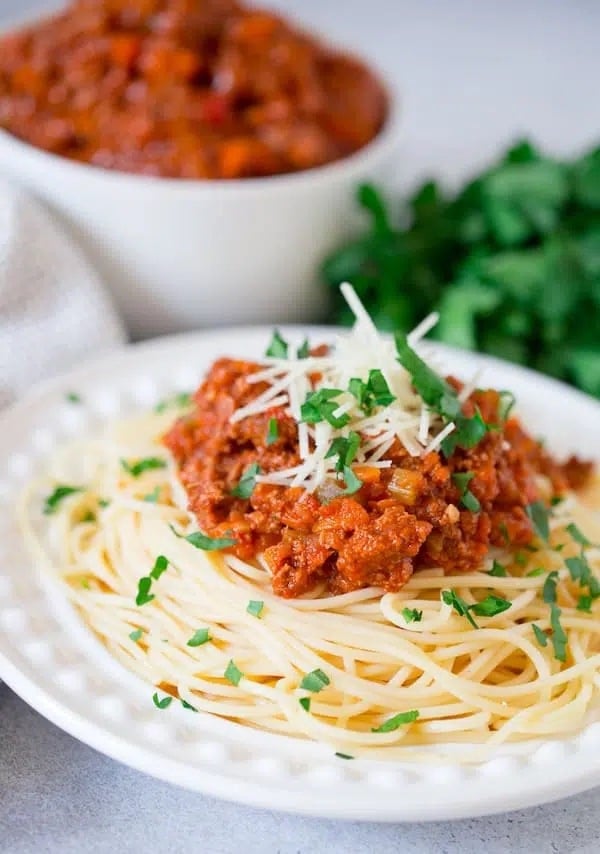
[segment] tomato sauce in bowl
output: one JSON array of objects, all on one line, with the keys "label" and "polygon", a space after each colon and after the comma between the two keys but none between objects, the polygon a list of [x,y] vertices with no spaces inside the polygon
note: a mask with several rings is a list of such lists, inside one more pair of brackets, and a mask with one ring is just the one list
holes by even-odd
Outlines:
[{"label": "tomato sauce in bowl", "polygon": [[384,127],[389,109],[384,85],[360,60],[332,48],[273,13],[248,7],[231,0],[75,0],[64,12],[0,38],[0,128],[38,148],[77,161],[117,171],[183,179],[236,179],[285,174],[309,169],[342,159],[365,147]]}]

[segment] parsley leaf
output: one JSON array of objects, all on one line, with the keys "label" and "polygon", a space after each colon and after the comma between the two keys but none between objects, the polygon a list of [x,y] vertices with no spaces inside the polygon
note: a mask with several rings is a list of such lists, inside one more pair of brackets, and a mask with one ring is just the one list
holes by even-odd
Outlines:
[{"label": "parsley leaf", "polygon": [[504,598],[491,594],[484,599],[468,607],[472,612],[478,616],[485,617],[492,617],[509,609],[512,603]]},{"label": "parsley leaf", "polygon": [[402,609],[401,613],[404,619],[408,623],[415,622],[419,622],[422,620],[423,612],[422,610],[418,610],[414,608],[411,609],[407,607]]},{"label": "parsley leaf", "polygon": [[460,500],[464,508],[472,512],[479,512],[481,508],[480,502],[474,494],[469,490],[468,485],[475,476],[473,472],[457,472],[452,475],[452,480],[459,490]]},{"label": "parsley leaf", "polygon": [[333,415],[340,405],[333,400],[341,394],[342,390],[324,388],[314,392],[309,392],[305,400],[300,409],[301,415],[301,421],[311,424],[319,423],[326,421],[334,427],[338,429],[343,427],[349,423],[351,417],[346,413],[337,416]]},{"label": "parsley leaf", "polygon": [[143,629],[139,628],[129,633],[129,637],[132,641],[136,642],[140,640],[143,634]]},{"label": "parsley leaf", "polygon": [[228,680],[232,684],[237,687],[239,683],[243,677],[243,673],[237,667],[233,660],[230,660],[224,673],[224,678]]},{"label": "parsley leaf", "polygon": [[344,490],[342,490],[340,494],[345,495],[351,495],[356,493],[362,486],[362,482],[355,474],[350,466],[344,466],[343,475],[346,486]]},{"label": "parsley leaf", "polygon": [[155,580],[158,580],[165,571],[167,570],[169,562],[167,558],[163,555],[159,555],[156,559],[153,568],[150,573],[150,577]]},{"label": "parsley leaf", "polygon": [[359,378],[350,378],[348,389],[357,400],[360,407],[366,415],[370,415],[377,406],[389,406],[396,398],[391,392],[387,382],[380,369],[371,369],[366,383]]},{"label": "parsley leaf", "polygon": [[592,544],[590,542],[581,531],[575,523],[570,523],[566,529],[572,538],[576,542],[584,548],[589,546]]},{"label": "parsley leaf", "polygon": [[261,617],[264,606],[264,602],[257,600],[250,600],[247,606],[246,611],[251,615],[257,618]]},{"label": "parsley leaf", "polygon": [[244,499],[249,499],[251,496],[256,484],[256,477],[260,470],[258,463],[253,463],[245,471],[236,487],[231,490],[231,495],[237,497]]},{"label": "parsley leaf", "polygon": [[59,485],[54,490],[45,500],[43,508],[43,512],[46,516],[55,513],[63,499],[69,496],[83,491],[82,487],[78,487],[63,485]]},{"label": "parsley leaf", "polygon": [[267,357],[282,359],[288,359],[288,343],[282,337],[277,329],[275,329],[270,343],[265,353]]},{"label": "parsley leaf", "polygon": [[556,602],[557,595],[556,591],[558,579],[558,572],[555,571],[550,572],[545,580],[542,590],[543,599],[546,604],[551,604]]},{"label": "parsley leaf", "polygon": [[338,457],[335,468],[337,472],[343,472],[346,467],[351,465],[355,458],[360,445],[360,435],[352,430],[347,437],[338,437],[333,440],[325,456],[326,459],[336,456]]},{"label": "parsley leaf", "polygon": [[412,723],[419,718],[419,710],[411,710],[411,711],[400,713],[390,718],[378,727],[372,729],[371,731],[375,733],[387,733],[397,730],[400,726]]},{"label": "parsley leaf", "polygon": [[138,580],[138,590],[136,598],[136,606],[142,606],[150,602],[155,599],[155,595],[150,593],[150,590],[152,586],[152,578],[149,576],[144,576]]},{"label": "parsley leaf", "polygon": [[163,469],[167,467],[167,463],[164,459],[156,457],[147,457],[139,460],[135,462],[131,463],[123,459],[121,461],[121,465],[124,471],[133,477],[136,478],[145,472],[152,470]]},{"label": "parsley leaf", "polygon": [[339,752],[336,752],[335,755],[337,757],[346,760],[352,760],[356,758],[354,756]]},{"label": "parsley leaf", "polygon": [[193,395],[188,392],[181,392],[171,397],[159,402],[154,408],[154,411],[159,414],[164,412],[169,408],[183,408],[191,406],[193,399]]},{"label": "parsley leaf", "polygon": [[307,359],[310,355],[310,349],[309,342],[306,337],[303,342],[297,350],[297,355],[296,353],[298,359]]},{"label": "parsley leaf", "polygon": [[452,607],[460,616],[464,616],[476,630],[480,627],[473,618],[470,612],[470,606],[452,589],[449,590],[443,590],[441,593],[442,599],[444,603]]},{"label": "parsley leaf", "polygon": [[582,612],[591,613],[591,610],[593,602],[593,597],[590,595],[581,595],[578,600],[576,607],[577,610]]},{"label": "parsley leaf", "polygon": [[330,679],[321,669],[317,668],[304,676],[299,687],[302,689],[307,690],[313,693],[317,693],[330,684]]},{"label": "parsley leaf", "polygon": [[309,697],[301,697],[303,698],[299,698],[299,703],[306,712],[310,711],[311,702],[311,698]]},{"label": "parsley leaf", "polygon": [[196,630],[191,638],[187,641],[186,645],[190,647],[198,647],[210,641],[211,640],[209,628],[201,628]]},{"label": "parsley leaf", "polygon": [[65,399],[69,402],[75,404],[81,404],[82,400],[81,396],[75,392],[69,392],[65,395]]},{"label": "parsley leaf", "polygon": [[548,642],[548,637],[546,633],[536,624],[532,624],[532,628],[534,632],[537,641],[542,647],[546,647]]},{"label": "parsley leaf", "polygon": [[268,428],[266,440],[266,445],[270,446],[278,440],[279,436],[279,426],[277,418],[271,417],[268,423]]},{"label": "parsley leaf", "polygon": [[159,699],[158,693],[154,693],[152,699],[154,704],[158,709],[163,710],[169,707],[173,700],[173,696],[168,695],[161,699]]},{"label": "parsley leaf", "polygon": [[157,485],[151,492],[143,496],[143,501],[149,503],[156,503],[159,501],[161,490],[160,486]]},{"label": "parsley leaf", "polygon": [[225,549],[233,546],[237,544],[237,540],[230,538],[212,538],[200,532],[194,532],[188,535],[183,535],[177,532],[171,524],[170,527],[172,531],[178,538],[185,540],[196,548],[207,551],[212,551]]},{"label": "parsley leaf", "polygon": [[492,567],[487,574],[494,577],[506,577],[508,573],[505,567],[494,559]]},{"label": "parsley leaf", "polygon": [[566,662],[567,637],[560,622],[561,610],[556,604],[551,603],[551,611],[550,622],[552,630],[551,639],[554,651],[554,655],[556,659],[562,662]]},{"label": "parsley leaf", "polygon": [[198,711],[199,710],[185,700],[181,698],[181,704],[184,709],[192,711],[192,712],[197,713]]},{"label": "parsley leaf", "polygon": [[549,529],[549,510],[541,501],[530,503],[524,508],[531,521],[537,536],[545,542],[548,542],[550,534]]}]

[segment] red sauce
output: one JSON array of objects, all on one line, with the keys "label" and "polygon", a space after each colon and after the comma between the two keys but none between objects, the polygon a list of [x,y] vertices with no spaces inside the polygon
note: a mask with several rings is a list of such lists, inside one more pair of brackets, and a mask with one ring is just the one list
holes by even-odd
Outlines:
[{"label": "red sauce", "polygon": [[[399,443],[385,455],[392,460],[392,468],[354,467],[363,484],[355,495],[334,498],[326,503],[300,489],[258,483],[248,500],[230,495],[249,465],[257,462],[264,473],[296,465],[300,462],[295,421],[280,407],[230,424],[231,414],[266,389],[265,383],[248,384],[247,377],[259,368],[258,364],[222,358],[216,362],[195,395],[195,409],[176,423],[163,440],[179,464],[180,476],[201,529],[214,537],[231,533],[237,539],[235,554],[249,560],[262,551],[272,572],[274,591],[283,597],[296,597],[324,582],[331,592],[339,593],[374,585],[396,592],[419,567],[438,566],[451,573],[478,568],[492,545],[517,548],[529,545],[535,536],[525,506],[582,485],[591,473],[591,465],[572,458],[566,465],[558,465],[514,418],[489,433],[471,450],[457,449],[447,461],[438,453],[412,458]],[[477,405],[486,423],[499,424],[500,395],[494,390],[475,392],[464,405],[465,415],[472,415]],[[478,513],[461,508],[461,494],[451,475],[472,472],[469,488],[481,505]],[[266,443],[271,418],[278,419],[278,439],[271,444]]]},{"label": "red sauce", "polygon": [[380,82],[360,61],[325,45],[273,13],[245,6],[233,0],[75,0],[63,13],[0,39],[0,126],[25,141],[53,153],[106,168],[178,178],[240,178],[293,172],[319,166],[349,155],[366,145],[382,128],[386,115],[386,95]]}]

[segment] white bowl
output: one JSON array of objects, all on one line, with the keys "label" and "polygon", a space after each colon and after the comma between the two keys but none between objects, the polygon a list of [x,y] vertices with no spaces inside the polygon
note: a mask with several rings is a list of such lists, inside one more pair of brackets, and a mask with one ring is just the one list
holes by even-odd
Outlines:
[{"label": "white bowl", "polygon": [[105,280],[134,337],[230,323],[275,322],[319,320],[327,297],[323,287],[318,285],[317,272],[320,261],[351,230],[355,217],[353,195],[359,183],[383,178],[396,144],[397,119],[391,98],[390,114],[383,130],[369,145],[350,157],[322,167],[288,175],[237,180],[174,180],[111,171],[79,163],[35,148],[0,130],[0,172],[30,190],[53,210],[74,235]]}]

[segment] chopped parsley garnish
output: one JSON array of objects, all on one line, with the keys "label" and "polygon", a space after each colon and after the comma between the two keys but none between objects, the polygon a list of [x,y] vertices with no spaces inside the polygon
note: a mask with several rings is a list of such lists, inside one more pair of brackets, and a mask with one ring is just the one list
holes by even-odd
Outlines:
[{"label": "chopped parsley garnish", "polygon": [[360,407],[366,415],[370,415],[377,406],[389,406],[396,398],[391,392],[387,382],[381,370],[377,369],[371,369],[366,384],[361,378],[351,378],[349,382],[348,390],[356,399]]},{"label": "chopped parsley garnish", "polygon": [[98,504],[100,508],[104,509],[110,506],[110,500],[102,498],[98,499]]},{"label": "chopped parsley garnish", "polygon": [[494,577],[506,577],[508,573],[505,567],[494,559],[492,567],[487,574]]},{"label": "chopped parsley garnish", "polygon": [[153,568],[150,573],[150,577],[155,580],[158,580],[163,573],[167,570],[169,562],[167,558],[163,555],[159,555],[156,559]]},{"label": "chopped parsley garnish", "polygon": [[129,637],[132,641],[136,642],[140,640],[143,634],[143,629],[139,628],[129,633]]},{"label": "chopped parsley garnish", "polygon": [[348,424],[350,420],[350,416],[346,413],[339,416],[333,415],[340,405],[333,400],[341,394],[342,390],[324,388],[317,391],[308,393],[304,403],[301,404],[301,421],[312,424],[320,423],[326,421],[332,426],[339,429]]},{"label": "chopped parsley garnish", "polygon": [[352,430],[347,437],[338,437],[333,440],[330,447],[327,452],[325,458],[338,457],[335,467],[337,472],[343,472],[346,467],[351,465],[355,458],[360,445],[360,435]]},{"label": "chopped parsley garnish", "polygon": [[155,595],[150,593],[152,585],[152,578],[149,576],[140,577],[138,584],[138,590],[136,598],[136,606],[142,606],[150,602],[155,599]]},{"label": "chopped parsley garnish", "polygon": [[498,527],[499,532],[507,545],[511,544],[510,543],[510,538],[508,530],[506,524],[503,522],[501,522]]},{"label": "chopped parsley garnish", "polygon": [[428,407],[442,417],[447,423],[454,422],[456,429],[442,442],[442,450],[446,457],[450,456],[457,447],[468,449],[477,445],[489,430],[478,409],[472,417],[464,416],[456,390],[426,364],[410,346],[405,336],[396,333],[395,337],[398,360],[411,376],[414,388]]},{"label": "chopped parsley garnish", "polygon": [[512,603],[504,598],[490,593],[486,598],[468,607],[472,612],[478,616],[485,617],[492,617],[509,609]]},{"label": "chopped parsley garnish", "polygon": [[228,548],[237,544],[237,540],[228,537],[218,538],[211,538],[200,532],[194,532],[188,535],[179,534],[171,524],[170,527],[172,531],[178,538],[185,540],[196,548],[207,551],[214,551]]},{"label": "chopped parsley garnish", "polygon": [[528,572],[527,571],[526,577],[537,577],[542,575],[547,571],[542,567],[537,567]]},{"label": "chopped parsley garnish", "polygon": [[311,698],[309,697],[304,697],[299,699],[299,703],[303,709],[307,712],[311,711],[310,710],[311,702]]},{"label": "chopped parsley garnish", "polygon": [[484,599],[470,605],[467,603],[451,589],[442,591],[442,598],[445,603],[451,606],[460,616],[464,616],[471,624],[475,629],[480,628],[473,618],[472,613],[481,617],[492,617],[504,612],[510,608],[512,603],[508,600],[502,597],[490,594]]},{"label": "chopped parsley garnish", "polygon": [[303,342],[297,350],[297,355],[296,353],[298,359],[307,359],[310,355],[310,349],[309,342],[306,337]]},{"label": "chopped parsley garnish", "polygon": [[582,550],[582,554],[578,557],[566,558],[565,563],[573,580],[578,582],[581,587],[587,587],[593,599],[600,597],[600,582],[593,572]]},{"label": "chopped parsley garnish", "polygon": [[270,343],[265,353],[265,356],[275,358],[284,359],[288,359],[288,343],[282,337],[277,329],[275,329]]},{"label": "chopped parsley garnish", "polygon": [[552,604],[556,602],[557,595],[556,590],[558,579],[558,571],[553,571],[548,574],[542,589],[542,594],[544,602],[548,604]]},{"label": "chopped parsley garnish", "polygon": [[257,600],[250,600],[245,611],[256,618],[260,618],[264,607],[264,602]]},{"label": "chopped parsley garnish", "polygon": [[584,548],[591,545],[591,543],[581,531],[575,523],[571,523],[566,528],[567,532],[571,535],[572,539]]},{"label": "chopped parsley garnish", "polygon": [[278,420],[273,417],[269,419],[268,428],[266,440],[266,445],[270,446],[278,440],[279,436],[279,429]]},{"label": "chopped parsley garnish", "polygon": [[469,490],[468,485],[475,476],[473,472],[460,472],[452,474],[452,480],[459,490],[460,500],[464,508],[471,512],[479,512],[481,508],[480,502],[473,493]]},{"label": "chopped parsley garnish", "polygon": [[151,492],[143,496],[143,501],[150,503],[156,503],[159,501],[161,490],[160,486],[157,485]]},{"label": "chopped parsley garnish", "polygon": [[70,486],[66,485],[59,485],[54,490],[45,500],[43,508],[43,513],[46,515],[50,515],[56,512],[61,502],[67,497],[83,491],[81,487]]},{"label": "chopped parsley garnish", "polygon": [[94,523],[96,520],[96,516],[94,512],[90,510],[88,510],[82,517],[80,521],[83,523]]},{"label": "chopped parsley garnish", "polygon": [[372,729],[371,731],[375,733],[387,733],[397,730],[400,726],[412,723],[419,718],[419,710],[411,710],[411,711],[400,713],[390,718],[378,727]]},{"label": "chopped parsley garnish", "polygon": [[193,401],[193,395],[188,392],[181,392],[171,397],[159,402],[153,410],[157,413],[163,413],[169,408],[173,407],[176,408],[184,408],[190,406]]},{"label": "chopped parsley garnish", "polygon": [[560,622],[561,610],[555,603],[551,603],[551,610],[550,622],[552,630],[551,639],[554,651],[554,657],[561,662],[566,662],[567,636]]},{"label": "chopped parsley garnish", "polygon": [[317,693],[330,684],[330,679],[322,670],[317,668],[305,675],[300,683],[300,688],[309,691],[313,693]]},{"label": "chopped parsley garnish", "polygon": [[464,616],[471,624],[475,629],[480,628],[470,613],[470,607],[454,590],[450,589],[451,590],[443,590],[441,593],[442,599],[444,603],[452,607],[460,616]]},{"label": "chopped parsley garnish", "polygon": [[166,696],[161,699],[159,699],[158,693],[154,693],[152,699],[154,704],[158,709],[163,710],[169,707],[173,700],[173,698],[170,694]]},{"label": "chopped parsley garnish", "polygon": [[224,678],[228,680],[232,684],[237,687],[239,683],[243,677],[243,673],[238,669],[233,660],[230,660],[224,673]]},{"label": "chopped parsley garnish", "polygon": [[347,495],[351,495],[357,492],[362,487],[362,482],[355,474],[351,467],[345,465],[343,472],[343,477],[346,485],[345,489],[339,494]]},{"label": "chopped parsley garnish", "polygon": [[548,637],[546,633],[536,624],[532,624],[532,628],[534,632],[537,641],[542,647],[546,647],[548,642]]},{"label": "chopped parsley garnish", "polygon": [[419,622],[422,620],[423,612],[422,610],[417,610],[416,608],[412,608],[404,607],[401,613],[404,619],[408,623],[415,622]]},{"label": "chopped parsley garnish", "polygon": [[152,470],[163,469],[167,467],[167,463],[164,459],[157,457],[147,457],[131,463],[123,459],[121,461],[121,465],[124,471],[133,477],[136,478],[145,472]]},{"label": "chopped parsley garnish", "polygon": [[336,752],[335,755],[337,757],[346,760],[354,760],[355,758],[354,756],[347,754],[339,752]]},{"label": "chopped parsley garnish", "polygon": [[199,710],[185,700],[181,698],[181,704],[184,709],[192,711],[192,712],[197,713],[198,711]]},{"label": "chopped parsley garnish", "polygon": [[250,498],[255,487],[256,483],[256,476],[259,474],[260,470],[258,463],[253,463],[245,471],[236,487],[231,490],[231,495],[239,498],[246,499]]},{"label": "chopped parsley garnish", "polygon": [[81,404],[82,400],[81,396],[75,392],[69,392],[65,395],[65,399],[69,402],[75,404]]},{"label": "chopped parsley garnish", "polygon": [[198,647],[210,641],[211,640],[209,628],[201,628],[196,630],[193,636],[188,640],[186,645],[190,647]]},{"label": "chopped parsley garnish", "polygon": [[576,607],[577,610],[582,612],[591,613],[591,608],[594,600],[591,595],[581,595],[578,600]]},{"label": "chopped parsley garnish", "polygon": [[526,512],[532,523],[536,535],[545,542],[548,542],[550,534],[549,529],[549,510],[542,502],[538,501],[530,504],[525,507]]}]

